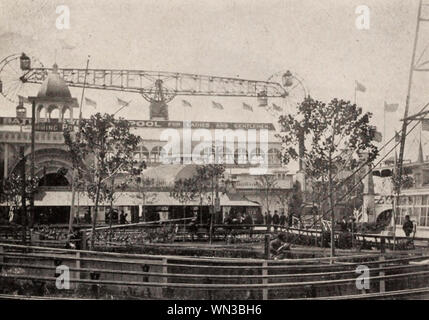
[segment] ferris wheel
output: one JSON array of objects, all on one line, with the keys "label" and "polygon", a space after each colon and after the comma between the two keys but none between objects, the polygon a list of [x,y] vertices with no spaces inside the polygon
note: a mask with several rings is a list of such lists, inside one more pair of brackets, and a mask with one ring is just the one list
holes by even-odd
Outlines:
[{"label": "ferris wheel", "polygon": [[43,65],[37,58],[23,54],[11,54],[0,61],[0,93],[4,98],[13,103],[20,103],[22,102],[20,97],[27,97],[34,92],[34,85],[25,81],[27,74],[34,68],[43,68]]},{"label": "ferris wheel", "polygon": [[287,70],[286,72],[282,71],[276,73],[269,77],[267,81],[281,83],[286,90],[287,91],[287,95],[283,97],[276,102],[272,102],[272,103],[265,106],[267,111],[273,118],[276,125],[278,125],[279,117],[283,115],[292,114],[297,110],[297,106],[304,101],[304,99],[308,96],[308,92],[301,77],[299,77],[296,73],[292,73],[291,71]]}]

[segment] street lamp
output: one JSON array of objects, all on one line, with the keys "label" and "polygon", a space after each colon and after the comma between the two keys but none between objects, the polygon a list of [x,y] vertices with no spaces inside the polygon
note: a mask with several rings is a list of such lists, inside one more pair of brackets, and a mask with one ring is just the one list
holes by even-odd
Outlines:
[{"label": "street lamp", "polygon": [[22,102],[21,100],[16,108],[16,117],[20,120],[21,124],[22,122],[26,117],[27,111],[25,107],[24,107]]}]

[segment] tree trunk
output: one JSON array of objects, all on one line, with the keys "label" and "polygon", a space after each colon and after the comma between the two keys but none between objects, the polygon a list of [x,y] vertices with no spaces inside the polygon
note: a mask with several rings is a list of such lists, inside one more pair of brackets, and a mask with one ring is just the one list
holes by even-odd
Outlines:
[{"label": "tree trunk", "polygon": [[146,222],[146,215],[145,206],[145,202],[146,202],[144,198],[142,206],[142,212],[143,222]]},{"label": "tree trunk", "polygon": [[202,226],[203,222],[202,220],[203,212],[203,201],[202,188],[200,190],[200,202],[199,206],[200,218],[200,223]]},{"label": "tree trunk", "polygon": [[113,208],[113,204],[114,186],[114,177],[112,177],[112,184],[111,182],[112,194],[110,204],[109,222],[109,241],[111,241],[112,235],[112,229],[111,231],[112,225]]},{"label": "tree trunk", "polygon": [[94,246],[95,238],[95,234],[96,220],[98,213],[98,205],[100,192],[101,182],[101,176],[99,176],[97,184],[96,196],[94,212],[92,220],[92,229],[90,246],[90,250],[93,250]]},{"label": "tree trunk", "polygon": [[210,215],[209,235],[209,244],[212,244],[213,230],[213,217],[215,209],[214,202],[214,177],[212,174],[211,181],[211,185],[212,191],[211,189],[212,196],[212,200],[211,198],[212,203]]},{"label": "tree trunk", "polygon": [[[184,236],[186,233],[186,219],[185,221],[186,215],[186,207],[187,206],[183,205],[183,228]],[[183,238],[183,242],[185,242],[185,236]]]},{"label": "tree trunk", "polygon": [[269,207],[269,192],[268,188],[266,188],[265,193],[266,198],[266,202],[267,206],[266,205],[267,210],[267,214],[271,213],[270,212]]},{"label": "tree trunk", "polygon": [[329,196],[329,209],[331,213],[331,257],[335,257],[335,233],[334,229],[335,223],[335,215],[333,197],[333,188],[332,183],[333,185],[331,166],[332,168],[332,159],[330,154],[329,161],[328,176],[329,182],[328,180]]}]

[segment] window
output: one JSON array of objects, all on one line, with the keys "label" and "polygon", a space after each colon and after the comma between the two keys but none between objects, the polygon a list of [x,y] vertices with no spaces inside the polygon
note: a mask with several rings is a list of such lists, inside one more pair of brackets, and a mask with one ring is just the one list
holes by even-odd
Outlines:
[{"label": "window", "polygon": [[214,157],[212,147],[205,147],[201,152],[201,159],[204,164],[210,164],[214,162]]},{"label": "window", "polygon": [[245,149],[240,148],[235,151],[235,160],[236,164],[246,164],[247,162],[247,156],[248,158],[247,150]]},{"label": "window", "polygon": [[413,208],[409,208],[412,210],[412,214],[410,216],[411,220],[417,223],[419,223],[420,214],[421,212],[421,208],[419,207],[415,207]]},{"label": "window", "polygon": [[153,148],[151,152],[150,157],[151,162],[155,163],[160,162],[160,157],[162,148],[163,147],[157,146]]},{"label": "window", "polygon": [[429,209],[426,209],[425,216],[425,223],[421,226],[427,226],[425,227],[429,226]]},{"label": "window", "polygon": [[229,164],[233,164],[234,162],[234,156],[233,152],[229,149],[228,148],[224,148],[223,151],[223,155],[224,163]]},{"label": "window", "polygon": [[428,225],[427,216],[428,212],[428,208],[421,208],[420,216],[419,221],[419,226],[426,226]]},{"label": "window", "polygon": [[429,184],[429,171],[427,170],[423,170],[422,182],[424,186],[425,185]]},{"label": "window", "polygon": [[279,150],[274,148],[273,148],[268,151],[268,160],[270,164],[280,164],[281,162],[281,155]]},{"label": "window", "polygon": [[407,209],[408,208],[400,208],[400,214],[398,218],[399,221],[396,223],[402,225],[404,222],[406,214],[407,215],[409,215],[409,213]]},{"label": "window", "polygon": [[260,148],[256,148],[250,152],[249,159],[250,163],[253,164],[263,163],[264,159],[264,155]]},{"label": "window", "polygon": [[422,205],[422,196],[415,196],[415,205]]},{"label": "window", "polygon": [[414,182],[415,186],[421,186],[422,184],[422,177],[421,173],[416,173],[414,176]]},{"label": "window", "polygon": [[144,161],[148,161],[149,159],[149,152],[146,147],[142,146],[141,149],[141,160]]},{"label": "window", "polygon": [[400,196],[399,199],[399,205],[407,205],[407,198],[409,197],[405,196]]}]

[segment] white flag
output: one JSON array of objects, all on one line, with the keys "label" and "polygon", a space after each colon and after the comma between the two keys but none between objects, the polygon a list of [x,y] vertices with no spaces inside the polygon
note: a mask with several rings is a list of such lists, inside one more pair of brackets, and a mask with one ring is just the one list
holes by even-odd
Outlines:
[{"label": "white flag", "polygon": [[192,107],[191,103],[186,100],[182,100],[183,106],[186,107]]},{"label": "white flag", "polygon": [[86,106],[90,106],[94,108],[98,107],[97,106],[97,105],[96,101],[93,100],[86,97],[85,98],[85,104]]},{"label": "white flag", "polygon": [[364,92],[366,91],[366,87],[362,84],[357,81],[355,81],[356,85],[356,91]]},{"label": "white flag", "polygon": [[243,109],[245,110],[252,111],[253,113],[253,108],[252,106],[248,104],[243,102]]},{"label": "white flag", "polygon": [[280,112],[282,111],[282,108],[274,103],[272,105],[274,110]]},{"label": "white flag", "polygon": [[212,101],[212,104],[213,108],[222,110],[224,109],[222,105],[222,104]]},{"label": "white flag", "polygon": [[119,106],[124,107],[128,106],[131,101],[132,100],[128,101],[128,102],[117,97],[117,102]]},{"label": "white flag", "polygon": [[385,101],[384,103],[384,110],[387,112],[396,112],[398,110],[399,104],[395,103],[397,104],[387,104]]}]

